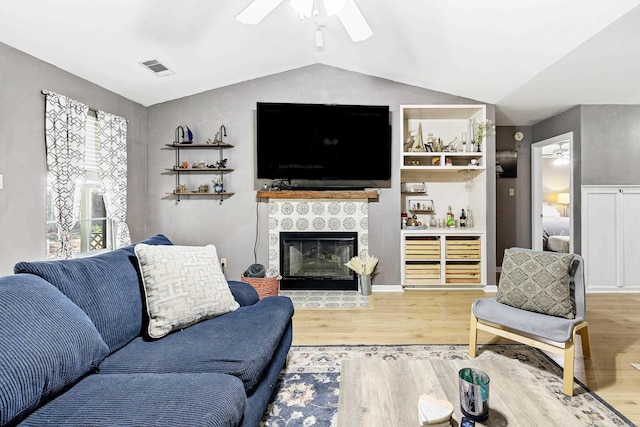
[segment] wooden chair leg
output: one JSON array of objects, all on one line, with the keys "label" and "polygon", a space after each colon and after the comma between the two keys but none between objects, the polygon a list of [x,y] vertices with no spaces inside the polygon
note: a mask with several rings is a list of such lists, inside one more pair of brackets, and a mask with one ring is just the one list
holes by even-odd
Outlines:
[{"label": "wooden chair leg", "polygon": [[586,323],[585,322],[584,326],[577,331],[581,338],[582,348],[582,352],[584,357],[590,357],[590,343],[589,338],[588,327]]},{"label": "wooden chair leg", "polygon": [[574,371],[575,357],[575,346],[574,341],[566,343],[564,354],[563,382],[563,393],[569,396],[573,396]]},{"label": "wooden chair leg", "polygon": [[469,348],[468,352],[470,357],[474,358],[476,357],[477,335],[477,319],[473,312],[471,313],[470,326]]}]

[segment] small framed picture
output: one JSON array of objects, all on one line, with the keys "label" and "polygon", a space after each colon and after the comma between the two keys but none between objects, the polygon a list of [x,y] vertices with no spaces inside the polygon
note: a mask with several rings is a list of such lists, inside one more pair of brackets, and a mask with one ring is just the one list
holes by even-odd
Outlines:
[{"label": "small framed picture", "polygon": [[426,213],[434,212],[435,208],[434,205],[433,200],[422,198],[407,198],[407,210],[411,212]]}]

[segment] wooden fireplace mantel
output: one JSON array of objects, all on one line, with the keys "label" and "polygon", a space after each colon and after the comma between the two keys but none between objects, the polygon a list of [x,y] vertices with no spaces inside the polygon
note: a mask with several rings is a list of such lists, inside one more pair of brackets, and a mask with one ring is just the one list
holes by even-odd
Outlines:
[{"label": "wooden fireplace mantel", "polygon": [[377,200],[379,196],[378,190],[350,190],[346,191],[338,190],[329,190],[325,191],[317,190],[310,191],[302,190],[277,190],[271,191],[265,190],[257,191],[257,197],[263,199],[370,199]]}]

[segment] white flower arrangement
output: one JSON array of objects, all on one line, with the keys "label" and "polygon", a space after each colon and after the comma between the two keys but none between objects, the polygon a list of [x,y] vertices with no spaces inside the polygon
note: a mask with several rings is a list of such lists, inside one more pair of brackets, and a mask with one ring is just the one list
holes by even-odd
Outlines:
[{"label": "white flower arrangement", "polygon": [[372,274],[379,260],[376,257],[369,254],[365,254],[351,258],[348,263],[343,264],[355,272],[359,275],[368,275]]}]

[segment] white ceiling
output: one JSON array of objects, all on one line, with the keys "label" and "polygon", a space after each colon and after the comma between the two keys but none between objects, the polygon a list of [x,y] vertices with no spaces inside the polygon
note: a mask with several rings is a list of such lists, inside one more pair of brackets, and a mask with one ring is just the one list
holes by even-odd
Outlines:
[{"label": "white ceiling", "polygon": [[[146,106],[266,75],[320,63],[496,105],[497,124],[530,125],[578,104],[640,104],[640,0],[484,0],[355,0],[375,34],[365,42],[353,43],[336,17],[319,16],[325,26],[325,49],[314,49],[314,24],[311,20],[300,21],[286,0],[259,25],[250,27],[233,19],[253,0],[55,0],[24,0],[0,2],[0,41]],[[156,58],[176,73],[160,79],[138,64]]]}]

